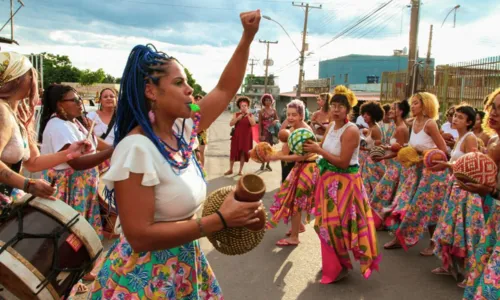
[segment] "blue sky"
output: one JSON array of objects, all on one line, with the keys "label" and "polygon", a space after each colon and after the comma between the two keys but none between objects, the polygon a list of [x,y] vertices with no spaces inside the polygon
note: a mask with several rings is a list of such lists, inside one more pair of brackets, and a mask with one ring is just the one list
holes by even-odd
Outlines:
[{"label": "blue sky", "polygon": [[[115,76],[121,76],[129,50],[136,44],[152,42],[160,49],[179,58],[206,90],[212,89],[241,35],[242,30],[239,20],[239,12],[256,9],[278,21],[285,27],[296,44],[300,45],[304,14],[303,9],[292,6],[291,1],[276,0],[119,0],[24,0],[26,6],[20,10],[15,19],[15,39],[20,42],[20,46],[2,44],[2,49],[35,53],[44,51],[68,55],[77,67],[95,69],[100,67]],[[312,9],[309,18],[308,37],[309,49],[315,53],[308,57],[305,67],[307,80],[317,78],[318,61],[349,54],[391,55],[393,49],[401,49],[408,45],[408,32],[410,9],[406,7],[410,0],[394,0],[386,7],[351,33],[321,48],[339,32],[388,0],[320,0],[308,2],[315,6],[322,5],[322,9]],[[437,0],[423,1],[419,42],[421,54],[426,52],[429,25],[434,24],[435,30],[433,54],[438,64],[449,63],[500,54],[496,48],[500,42],[500,36],[496,31],[498,24],[493,13],[500,8],[498,1],[488,0],[473,1]],[[265,45],[257,43],[257,39],[278,40],[279,44],[271,46],[271,57],[276,61],[270,71],[278,76],[282,92],[291,90],[298,78],[298,65],[292,61],[299,55],[279,25],[262,19],[261,28],[251,49],[251,56],[262,61],[265,57]],[[453,15],[449,17],[443,29],[441,24],[448,11],[457,4],[461,5],[457,15],[457,27],[452,29]],[[4,23],[8,18],[10,0],[0,0],[0,23]],[[254,71],[260,75],[264,69],[261,63]],[[11,30],[7,26],[0,34],[5,37]]]}]

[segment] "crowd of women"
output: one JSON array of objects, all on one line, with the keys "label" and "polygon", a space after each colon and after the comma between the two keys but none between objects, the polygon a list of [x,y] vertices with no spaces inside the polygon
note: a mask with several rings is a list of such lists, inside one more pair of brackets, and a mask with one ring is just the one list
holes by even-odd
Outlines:
[{"label": "crowd of women", "polygon": [[[16,201],[26,193],[39,197],[67,203],[84,217],[101,237],[103,232],[98,195],[99,179],[114,193],[119,220],[120,235],[109,251],[83,279],[93,281],[89,299],[223,299],[221,288],[198,242],[199,238],[228,227],[239,227],[257,222],[262,203],[237,202],[231,192],[216,213],[201,218],[196,215],[206,195],[206,182],[203,168],[207,129],[226,108],[240,86],[246,70],[250,46],[259,27],[261,15],[259,10],[240,14],[244,30],[240,41],[213,91],[204,97],[194,97],[181,64],[174,58],[150,45],[133,47],[124,70],[119,96],[113,89],[101,90],[99,111],[88,114],[76,90],[67,85],[51,84],[43,93],[39,132],[33,132],[35,105],[38,101],[37,73],[25,56],[12,52],[0,52],[0,210]],[[276,133],[282,130],[310,130],[319,142],[309,141],[304,145],[305,155],[295,153],[285,143],[281,150],[267,157],[260,169],[271,170],[269,161],[282,161],[282,184],[275,196],[268,227],[272,229],[279,221],[292,222],[288,237],[278,241],[277,246],[295,246],[299,244],[299,234],[306,229],[301,218],[312,219],[321,244],[322,262],[322,283],[332,283],[344,278],[352,267],[349,252],[360,262],[362,275],[366,278],[379,266],[381,257],[377,247],[376,229],[389,229],[395,233],[395,240],[383,246],[387,249],[407,248],[416,244],[428,230],[432,236],[432,243],[421,255],[438,255],[444,264],[431,272],[438,274],[463,274],[466,299],[498,299],[499,285],[498,237],[500,217],[498,190],[475,184],[461,184],[454,179],[449,165],[464,153],[483,150],[498,158],[497,138],[488,136],[488,131],[500,132],[500,90],[495,91],[485,101],[485,115],[464,104],[455,108],[450,117],[448,132],[440,131],[437,124],[438,102],[433,94],[419,93],[406,100],[383,107],[373,101],[362,105],[360,111],[367,127],[361,129],[348,119],[357,102],[355,94],[344,86],[337,86],[333,94],[321,94],[318,98],[319,109],[306,124],[306,109],[302,101],[294,100],[288,104],[286,120],[280,125],[271,95],[263,96],[259,122],[260,140],[277,145]],[[425,169],[419,164],[406,169],[389,150],[383,158],[373,159],[366,153],[376,145],[390,145],[395,143],[408,144],[420,151],[436,148],[449,152],[450,162],[443,161],[434,170]],[[252,144],[252,135],[244,132],[257,122],[249,112],[250,100],[242,97],[237,104],[241,111],[232,118],[231,166],[226,175],[232,174],[234,162],[240,161],[240,175]],[[24,177],[21,169],[42,174],[40,180]],[[74,287],[74,293],[87,292],[87,287],[81,282]]]},{"label": "crowd of women", "polygon": [[[349,121],[349,114],[357,102],[354,93],[342,86],[337,86],[332,95],[324,94],[318,96],[319,109],[311,120],[325,116],[321,121],[311,122],[312,128],[304,123],[304,107],[300,100],[295,100],[287,105],[287,126],[292,131],[306,127],[317,135],[319,143],[308,141],[305,145],[306,155],[292,154],[285,143],[281,151],[269,156],[269,160],[295,161],[294,165],[275,196],[269,227],[274,227],[281,219],[286,223],[291,222],[291,230],[287,233],[288,237],[277,242],[277,246],[298,246],[300,232],[306,230],[301,220],[301,213],[315,218],[314,227],[321,241],[322,265],[322,283],[334,282],[344,278],[352,267],[348,251],[360,262],[362,275],[367,278],[379,266],[380,256],[377,247],[375,230],[388,231],[394,238],[383,246],[387,250],[412,247],[424,238],[426,231],[430,236],[430,245],[419,253],[423,256],[437,256],[442,264],[428,273],[454,276],[460,287],[465,288],[464,299],[500,299],[499,190],[485,185],[458,181],[453,174],[453,163],[469,152],[486,153],[498,166],[499,160],[498,135],[500,131],[500,113],[496,110],[500,102],[500,87],[485,98],[484,111],[479,111],[466,104],[450,107],[446,115],[448,122],[438,127],[439,102],[435,95],[425,92],[416,93],[408,99],[382,106],[374,101],[361,104],[360,113],[367,127],[359,127]],[[412,164],[402,164],[397,157],[397,149],[408,145],[421,155],[430,149],[438,149],[447,154],[448,160],[439,160],[432,166],[424,166],[422,161]],[[376,146],[386,150],[383,155],[374,156],[368,153]]]}]

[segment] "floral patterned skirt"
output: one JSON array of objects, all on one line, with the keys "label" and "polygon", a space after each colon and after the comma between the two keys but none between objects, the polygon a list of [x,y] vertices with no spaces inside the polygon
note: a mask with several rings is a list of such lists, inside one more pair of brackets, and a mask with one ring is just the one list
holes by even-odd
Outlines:
[{"label": "floral patterned skirt", "polygon": [[451,188],[450,188],[443,204],[437,227],[432,238],[436,245],[434,252],[441,260],[445,269],[448,271],[454,257],[464,259],[464,274],[467,274],[471,267],[471,263],[475,249],[480,240],[485,224],[482,199],[479,195],[468,192],[462,189],[454,182]]},{"label": "floral patterned skirt", "polygon": [[208,299],[212,300],[223,299],[222,292],[213,272],[200,248],[198,241],[194,241],[172,249],[138,253],[134,252],[123,235],[108,252],[107,259],[92,286],[90,295],[88,299],[181,299]]},{"label": "floral patterned skirt", "polygon": [[371,198],[372,193],[377,185],[380,181],[384,175],[385,171],[385,164],[382,162],[374,162],[369,155],[367,156],[362,168],[361,173],[364,185],[368,196]]},{"label": "floral patterned skirt", "polygon": [[42,172],[42,177],[49,182],[55,180],[57,192],[54,196],[55,198],[63,201],[82,215],[90,224],[102,240],[102,226],[98,196],[98,188],[99,168],[95,166],[95,168],[79,171],[71,169],[60,170],[50,169]]},{"label": "floral patterned skirt", "polygon": [[309,216],[314,206],[314,192],[319,174],[317,164],[314,160],[313,162],[297,162],[281,186],[279,190],[274,196],[274,202],[270,209],[272,216],[268,222],[267,228],[275,228],[282,219],[286,225],[292,216],[303,211],[307,214],[307,219],[309,222]]},{"label": "floral patterned skirt", "polygon": [[360,261],[361,273],[366,279],[370,276],[373,270],[377,270],[381,257],[378,253],[376,233],[373,216],[359,172],[354,174],[325,171],[320,177],[315,191],[317,204],[315,211],[316,218],[314,227],[321,240],[335,251],[342,266],[352,270],[352,265],[348,251],[352,251],[354,258]]},{"label": "floral patterned skirt", "polygon": [[414,165],[410,167],[402,167],[399,180],[400,184],[398,186],[396,193],[392,202],[392,206],[385,211],[388,215],[385,219],[385,226],[391,231],[395,231],[398,229],[403,217],[404,217],[410,201],[413,197],[417,189],[422,172],[422,167],[418,165]]},{"label": "floral patterned skirt", "polygon": [[433,172],[424,167],[417,189],[406,210],[404,216],[400,225],[396,232],[396,234],[401,244],[405,249],[416,244],[424,235],[424,233],[428,231],[428,227],[437,224],[445,196],[449,185],[446,180],[448,171]]},{"label": "floral patterned skirt", "polygon": [[401,174],[402,168],[401,164],[396,159],[386,160],[386,167],[385,174],[376,186],[371,196],[370,204],[372,208],[373,213],[377,215],[378,218],[382,219],[384,212],[391,209],[400,181]]},{"label": "floral patterned skirt", "polygon": [[486,224],[479,244],[476,248],[464,295],[464,299],[471,300],[482,299],[489,300],[500,299],[500,203],[497,199],[496,206]]}]

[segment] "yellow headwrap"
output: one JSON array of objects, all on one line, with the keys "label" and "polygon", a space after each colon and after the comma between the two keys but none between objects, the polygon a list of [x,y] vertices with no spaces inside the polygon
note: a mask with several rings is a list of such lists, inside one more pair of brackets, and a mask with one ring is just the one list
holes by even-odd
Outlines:
[{"label": "yellow headwrap", "polygon": [[345,95],[351,107],[355,107],[356,106],[358,102],[357,98],[353,92],[345,86],[343,85],[337,85],[334,90],[333,95]]},{"label": "yellow headwrap", "polygon": [[7,83],[20,77],[30,70],[32,67],[32,65],[28,58],[25,56],[15,52],[0,52],[0,87]]}]

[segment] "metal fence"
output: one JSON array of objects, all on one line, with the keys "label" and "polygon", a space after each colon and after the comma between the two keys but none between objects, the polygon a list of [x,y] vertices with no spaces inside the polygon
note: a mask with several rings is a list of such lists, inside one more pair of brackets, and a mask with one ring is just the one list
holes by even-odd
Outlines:
[{"label": "metal fence", "polygon": [[[445,111],[449,106],[465,102],[478,109],[482,109],[484,98],[495,89],[500,87],[500,56],[496,56],[460,63],[445,65],[439,65],[433,70],[426,70],[425,66],[419,65],[416,86],[416,91],[426,91],[437,95],[440,102],[441,111]],[[385,103],[403,99],[405,98],[407,88],[406,84],[407,72],[385,72],[382,74],[381,89],[381,101]]]}]

